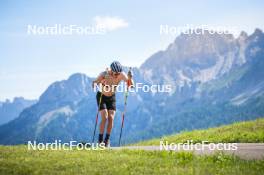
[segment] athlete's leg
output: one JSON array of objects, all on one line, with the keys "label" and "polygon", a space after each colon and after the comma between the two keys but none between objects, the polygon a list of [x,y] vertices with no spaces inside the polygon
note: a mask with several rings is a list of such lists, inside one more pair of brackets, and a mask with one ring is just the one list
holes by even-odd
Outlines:
[{"label": "athlete's leg", "polygon": [[107,130],[107,134],[109,134],[110,136],[111,130],[112,132],[114,118],[115,114],[115,111],[113,110],[108,110],[108,119]]},{"label": "athlete's leg", "polygon": [[106,109],[102,109],[101,111],[100,109],[101,119],[100,128],[98,129],[100,129],[99,133],[99,137],[98,141],[99,143],[103,142],[103,137],[105,125],[106,121],[108,117],[107,110]]},{"label": "athlete's leg", "polygon": [[113,127],[113,123],[115,114],[115,110],[108,110],[108,117],[107,121],[108,119],[107,130],[106,135],[104,141],[105,145],[108,147],[110,144],[110,140],[109,142],[110,138],[110,135]]},{"label": "athlete's leg", "polygon": [[100,129],[100,134],[103,134],[104,133],[105,125],[106,121],[108,117],[108,113],[106,109],[104,109],[100,111],[101,116],[102,120],[101,118]]}]

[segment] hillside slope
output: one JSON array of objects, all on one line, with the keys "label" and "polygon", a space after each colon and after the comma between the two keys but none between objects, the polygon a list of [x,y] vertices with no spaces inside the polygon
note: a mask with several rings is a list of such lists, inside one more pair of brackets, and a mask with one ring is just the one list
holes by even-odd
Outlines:
[{"label": "hillside slope", "polygon": [[194,144],[202,141],[206,141],[216,143],[264,143],[264,118],[261,118],[253,121],[241,122],[239,122],[229,125],[203,130],[196,130],[192,131],[184,132],[174,135],[166,136],[159,139],[156,139],[140,142],[134,145],[159,145],[161,140],[162,140],[174,143],[184,143],[188,141],[186,140],[192,140]]}]

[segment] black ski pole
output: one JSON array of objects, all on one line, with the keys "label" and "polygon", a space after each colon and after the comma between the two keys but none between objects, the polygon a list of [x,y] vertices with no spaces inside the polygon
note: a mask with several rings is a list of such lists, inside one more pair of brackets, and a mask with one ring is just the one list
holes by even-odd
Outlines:
[{"label": "black ski pole", "polygon": [[99,101],[98,108],[96,116],[95,124],[93,136],[92,141],[93,144],[94,142],[94,140],[97,126],[99,113],[100,109],[101,101],[103,93],[101,92],[100,98]]}]

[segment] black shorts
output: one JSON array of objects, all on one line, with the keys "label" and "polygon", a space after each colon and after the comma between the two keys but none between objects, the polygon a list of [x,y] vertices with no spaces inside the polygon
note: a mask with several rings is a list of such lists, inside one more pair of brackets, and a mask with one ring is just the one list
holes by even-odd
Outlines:
[{"label": "black shorts", "polygon": [[96,98],[97,100],[97,105],[99,106],[100,99],[101,97],[100,110],[106,109],[108,110],[112,110],[116,111],[116,99],[115,94],[111,96],[108,96],[110,97],[104,95],[100,92],[97,92]]}]

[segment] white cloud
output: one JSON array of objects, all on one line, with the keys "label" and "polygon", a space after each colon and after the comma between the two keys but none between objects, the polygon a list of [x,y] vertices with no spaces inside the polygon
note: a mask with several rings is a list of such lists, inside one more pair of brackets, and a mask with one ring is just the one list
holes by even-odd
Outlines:
[{"label": "white cloud", "polygon": [[93,18],[94,21],[96,26],[104,28],[107,31],[111,31],[116,30],[121,28],[125,28],[128,27],[129,23],[125,20],[119,17],[102,16],[97,16]]}]

